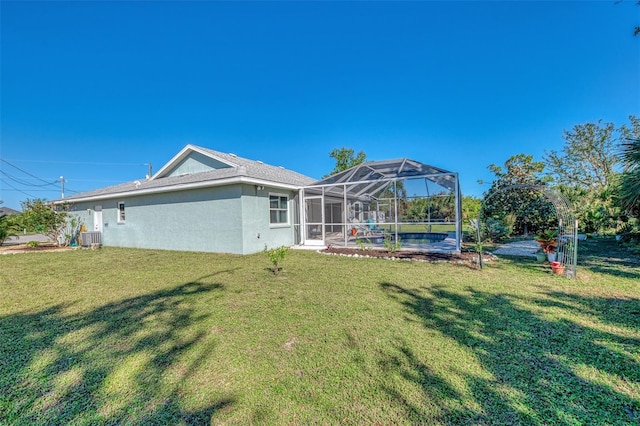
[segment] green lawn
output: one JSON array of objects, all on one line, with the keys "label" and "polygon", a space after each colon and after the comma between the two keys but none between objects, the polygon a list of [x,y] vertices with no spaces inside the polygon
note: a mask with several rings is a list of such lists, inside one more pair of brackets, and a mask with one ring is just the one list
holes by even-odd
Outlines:
[{"label": "green lawn", "polygon": [[414,263],[320,255],[314,252],[292,251],[283,262],[281,275],[272,275],[266,255],[241,256],[107,248],[103,249],[0,256],[0,424],[283,424],[638,424],[640,420],[640,267],[622,251],[607,261],[596,255],[616,246],[609,241],[583,243],[577,281],[553,276],[549,269],[525,260],[501,260],[480,271],[462,265]]}]

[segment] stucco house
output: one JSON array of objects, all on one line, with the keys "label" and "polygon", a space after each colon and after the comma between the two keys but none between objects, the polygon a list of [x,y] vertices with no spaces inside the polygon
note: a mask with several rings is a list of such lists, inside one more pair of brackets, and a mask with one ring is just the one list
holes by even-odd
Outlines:
[{"label": "stucco house", "polygon": [[79,217],[89,231],[100,232],[101,243],[107,246],[248,254],[260,251],[265,247],[290,246],[300,241],[299,190],[315,181],[311,178],[287,169],[189,144],[187,145],[156,173],[149,178],[78,194],[55,202],[66,204],[69,212]]},{"label": "stucco house", "polygon": [[148,178],[74,195],[54,202],[80,218],[90,233],[84,235],[83,244],[99,242],[106,246],[247,254],[278,246],[301,244],[309,246],[358,246],[383,247],[391,241],[403,247],[448,252],[460,251],[462,231],[461,197],[458,174],[406,158],[366,162],[320,181],[283,168],[193,145],[187,145],[154,175]]}]

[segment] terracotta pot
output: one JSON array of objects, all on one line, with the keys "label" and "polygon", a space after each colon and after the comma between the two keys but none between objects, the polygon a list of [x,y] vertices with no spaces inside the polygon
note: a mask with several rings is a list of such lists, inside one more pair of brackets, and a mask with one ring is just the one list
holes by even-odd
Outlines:
[{"label": "terracotta pot", "polygon": [[564,273],[565,267],[562,263],[558,262],[551,262],[550,265],[551,263],[552,272],[557,275],[563,275]]}]

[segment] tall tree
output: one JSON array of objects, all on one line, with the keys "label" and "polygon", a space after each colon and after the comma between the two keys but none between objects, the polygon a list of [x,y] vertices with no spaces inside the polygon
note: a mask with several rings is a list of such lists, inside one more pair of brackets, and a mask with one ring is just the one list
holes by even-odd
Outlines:
[{"label": "tall tree", "polygon": [[525,187],[512,187],[516,185],[532,185],[537,186],[546,184],[546,180],[543,174],[545,164],[538,161],[533,161],[533,156],[524,154],[518,154],[507,159],[503,167],[493,164],[487,166],[496,176],[491,187],[484,196],[484,204],[482,210],[484,217],[491,217],[506,223],[509,215],[515,216],[514,230],[520,233],[535,231],[548,227],[553,226],[556,220],[555,214],[552,206],[538,190]]},{"label": "tall tree", "polygon": [[482,205],[482,199],[471,196],[462,196],[462,215],[464,220],[470,220],[477,219]]},{"label": "tall tree", "polygon": [[[640,34],[640,26],[635,26],[634,31],[634,36],[636,36]],[[636,2],[637,7],[638,6],[640,6],[640,0]]]},{"label": "tall tree", "polygon": [[324,177],[327,177],[363,163],[366,159],[366,155],[363,151],[359,151],[356,155],[354,150],[350,148],[341,147],[343,148],[337,148],[332,150],[329,156],[335,159],[336,163],[334,169],[330,174]]},{"label": "tall tree", "polygon": [[616,153],[618,143],[622,128],[617,129],[613,123],[604,123],[600,120],[596,123],[587,123],[574,126],[571,131],[564,131],[563,137],[565,144],[560,152],[553,150],[546,152],[543,158],[546,168],[557,184],[573,188],[579,188],[598,191],[610,186],[616,174],[616,168],[619,164],[620,160]]},{"label": "tall tree", "polygon": [[624,171],[620,180],[619,203],[622,209],[640,219],[640,117],[630,116],[631,128],[624,127],[623,132],[625,139],[622,145],[622,153],[621,157],[624,165]]},{"label": "tall tree", "polygon": [[574,126],[572,131],[564,131],[565,144],[560,152],[550,151],[544,157],[545,164],[558,188],[573,204],[581,229],[586,232],[602,232],[611,229],[621,217],[619,203],[615,202],[619,188],[621,159],[619,155],[621,141],[633,134],[639,126],[637,117],[630,116],[631,128],[624,124],[618,128],[612,123],[603,123],[601,119],[595,123],[587,123]]}]

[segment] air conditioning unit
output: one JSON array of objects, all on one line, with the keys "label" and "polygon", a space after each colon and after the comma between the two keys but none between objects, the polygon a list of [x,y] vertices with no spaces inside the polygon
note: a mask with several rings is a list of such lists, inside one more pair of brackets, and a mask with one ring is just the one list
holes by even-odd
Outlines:
[{"label": "air conditioning unit", "polygon": [[90,232],[82,232],[80,233],[81,243],[83,247],[90,247],[94,244],[102,244],[101,241],[101,232],[96,231],[92,231]]}]

